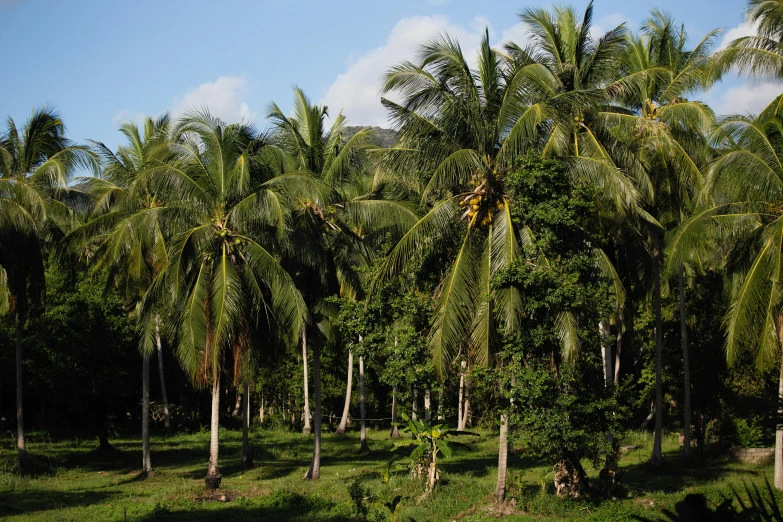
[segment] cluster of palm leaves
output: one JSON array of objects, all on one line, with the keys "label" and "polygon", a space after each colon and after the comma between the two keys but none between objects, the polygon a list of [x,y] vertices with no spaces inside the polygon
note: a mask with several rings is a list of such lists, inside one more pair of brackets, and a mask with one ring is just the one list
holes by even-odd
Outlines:
[{"label": "cluster of palm leaves", "polygon": [[[505,178],[527,154],[565,161],[574,183],[598,188],[600,211],[583,224],[604,231],[607,243],[594,246],[596,264],[613,289],[617,309],[596,330],[612,325],[620,337],[628,299],[651,299],[655,313],[656,370],[654,462],[660,462],[663,401],[661,383],[661,289],[670,277],[678,280],[685,375],[685,450],[689,449],[688,346],[683,297],[686,275],[709,264],[732,270],[734,298],[727,324],[729,356],[756,345],[762,364],[777,360],[783,328],[783,289],[779,285],[783,247],[783,96],[756,117],[733,117],[718,121],[709,107],[693,98],[730,70],[783,77],[783,0],[750,0],[748,15],[759,24],[759,35],[741,39],[713,54],[716,30],[692,46],[683,27],[656,9],[635,34],[623,24],[597,37],[592,35],[592,2],[581,15],[570,8],[526,9],[519,16],[529,36],[528,43],[493,48],[485,32],[473,68],[457,41],[445,34],[425,42],[416,58],[389,68],[381,92],[402,101],[381,100],[399,137],[396,147],[374,148],[367,129],[349,136],[341,113],[327,128],[328,108],[313,104],[296,88],[291,116],[273,104],[267,113],[272,130],[262,133],[246,123],[225,123],[203,111],[122,126],[127,143],[114,152],[100,143],[77,147],[66,140],[59,116],[49,108],[35,112],[20,132],[11,120],[0,140],[0,310],[13,312],[17,329],[18,434],[20,459],[25,455],[22,413],[21,336],[26,314],[42,297],[44,246],[52,245],[84,260],[123,296],[138,325],[144,368],[143,418],[147,421],[150,354],[167,338],[193,381],[212,388],[212,425],[208,485],[219,485],[218,420],[221,376],[230,361],[235,384],[249,388],[259,347],[271,348],[274,339],[312,349],[315,375],[314,456],[308,476],[318,479],[320,463],[320,349],[335,313],[327,297],[370,298],[358,271],[382,256],[379,281],[388,281],[447,244],[455,248],[438,288],[429,339],[435,367],[441,372],[461,358],[473,366],[491,365],[501,331],[519,329],[524,297],[516,287],[498,288],[492,282],[525,254],[534,263],[545,262],[531,231],[515,224]],[[557,318],[565,361],[580,356],[575,318],[565,313]],[[502,414],[497,497],[505,494],[508,421]],[[609,347],[604,352],[607,386],[617,373]],[[70,182],[76,167],[92,167],[96,176]],[[151,472],[148,429],[145,423],[143,471]],[[783,462],[779,450],[775,485],[783,488]]]}]

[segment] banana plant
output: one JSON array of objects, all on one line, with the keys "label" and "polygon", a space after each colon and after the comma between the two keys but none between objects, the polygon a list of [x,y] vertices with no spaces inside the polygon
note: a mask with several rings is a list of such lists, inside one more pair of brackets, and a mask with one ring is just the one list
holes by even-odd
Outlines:
[{"label": "banana plant", "polygon": [[427,472],[427,488],[425,496],[433,491],[439,478],[437,463],[440,453],[445,459],[453,456],[452,445],[457,446],[462,444],[447,440],[450,436],[478,435],[474,433],[449,429],[445,424],[430,425],[426,420],[414,420],[402,412],[402,416],[408,425],[402,429],[411,433],[414,439],[394,443],[393,452],[402,447],[415,447],[410,455],[411,462],[410,464],[412,477],[421,477],[426,468]]}]

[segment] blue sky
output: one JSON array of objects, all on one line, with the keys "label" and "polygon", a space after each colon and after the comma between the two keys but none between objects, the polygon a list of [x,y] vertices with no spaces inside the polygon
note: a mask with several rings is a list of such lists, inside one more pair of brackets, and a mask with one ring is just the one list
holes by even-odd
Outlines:
[{"label": "blue sky", "polygon": [[[0,46],[5,73],[0,83],[0,115],[10,115],[20,123],[35,105],[54,104],[61,112],[72,138],[79,141],[89,138],[102,141],[113,148],[119,143],[118,123],[168,111],[175,113],[207,104],[212,112],[229,121],[250,120],[263,127],[267,105],[273,100],[286,110],[290,105],[291,85],[298,84],[313,100],[326,103],[333,114],[342,109],[352,123],[384,126],[386,120],[379,102],[378,82],[383,70],[404,59],[413,58],[416,46],[440,31],[458,37],[464,49],[474,48],[485,25],[494,44],[525,38],[516,14],[524,7],[553,5],[545,1],[467,0],[326,1],[316,0],[237,0],[220,2],[203,0],[64,1],[46,0],[0,0]],[[595,0],[595,29],[605,31],[624,21],[635,30],[653,5],[669,12],[685,25],[694,42],[713,28],[726,28],[728,37],[749,33],[743,24],[744,0],[669,0],[645,1]],[[718,111],[755,112],[783,88],[769,83],[731,79],[703,96]],[[581,12],[587,3],[583,0],[556,3],[574,6]]]}]

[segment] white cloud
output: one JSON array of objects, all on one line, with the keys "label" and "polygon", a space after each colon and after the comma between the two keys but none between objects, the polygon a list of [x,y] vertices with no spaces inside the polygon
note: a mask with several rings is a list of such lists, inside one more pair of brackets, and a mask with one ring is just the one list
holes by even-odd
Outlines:
[{"label": "white cloud", "polygon": [[597,19],[593,24],[590,31],[590,36],[593,38],[600,38],[607,32],[614,29],[623,23],[626,23],[626,27],[630,30],[634,29],[632,23],[628,18],[628,17],[621,13],[609,13],[611,14],[604,15]]},{"label": "white cloud", "polygon": [[200,85],[173,100],[171,110],[172,115],[176,117],[190,110],[199,110],[206,107],[212,115],[218,117],[228,123],[235,123],[241,121],[249,122],[255,115],[244,100],[244,95],[247,90],[247,82],[242,76],[223,76],[212,82],[208,82]]},{"label": "white cloud", "polygon": [[145,114],[143,113],[135,112],[125,108],[122,109],[116,114],[112,117],[112,122],[118,127],[123,123],[129,121],[135,123],[139,126],[143,125],[145,118]]},{"label": "white cloud", "polygon": [[776,82],[769,82],[761,83],[750,82],[737,86],[728,88],[718,96],[713,106],[717,115],[740,114],[747,114],[756,115],[768,105],[776,97],[783,93],[783,85]]},{"label": "white cloud", "polygon": [[[454,24],[444,15],[403,18],[398,22],[389,35],[384,45],[371,50],[351,62],[345,72],[339,75],[328,89],[322,100],[329,107],[332,114],[337,114],[341,109],[354,124],[387,126],[386,113],[380,102],[379,91],[382,77],[387,69],[404,60],[415,61],[418,48],[430,38],[440,34],[448,33],[451,37],[457,39],[468,58],[474,58],[473,49],[478,47],[484,27],[466,28]],[[486,22],[480,18],[474,25]]]},{"label": "white cloud", "polygon": [[725,32],[718,48],[718,50],[726,48],[734,40],[748,36],[755,36],[757,32],[758,23],[752,24],[746,21],[730,29]]},{"label": "white cloud", "polygon": [[[387,115],[380,101],[379,91],[383,74],[391,67],[405,60],[416,61],[419,46],[435,35],[446,33],[458,40],[470,66],[475,66],[477,58],[476,52],[486,27],[495,46],[500,47],[504,42],[512,41],[524,47],[529,39],[529,34],[519,21],[499,32],[499,40],[488,19],[475,17],[469,27],[457,25],[443,15],[402,18],[394,27],[383,45],[350,60],[346,71],[338,76],[328,89],[321,101],[329,107],[332,114],[337,114],[341,109],[353,124],[388,126]],[[613,28],[628,19],[624,15],[617,13],[600,17],[595,27],[602,34],[607,30],[601,27]]]}]

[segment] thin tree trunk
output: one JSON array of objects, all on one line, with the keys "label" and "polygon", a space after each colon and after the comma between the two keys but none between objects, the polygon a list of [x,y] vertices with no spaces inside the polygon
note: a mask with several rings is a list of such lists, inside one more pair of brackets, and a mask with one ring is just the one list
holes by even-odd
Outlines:
[{"label": "thin tree trunk", "polygon": [[161,391],[161,396],[164,412],[164,426],[166,430],[170,430],[170,413],[164,374],[162,345],[159,327],[159,320],[156,314],[155,323],[155,329],[159,376]]},{"label": "thin tree trunk", "polygon": [[314,358],[314,385],[315,399],[313,425],[314,435],[314,447],[313,456],[310,467],[305,476],[306,479],[315,480],[320,480],[321,448],[321,370],[320,349],[317,342],[313,350]]},{"label": "thin tree trunk", "polygon": [[614,383],[616,387],[620,382],[620,374],[621,356],[622,348],[623,326],[623,311],[621,307],[618,313],[616,344],[615,362],[614,369]]},{"label": "thin tree trunk", "polygon": [[242,408],[242,395],[241,393],[237,393],[234,408],[232,412],[232,417],[236,417],[239,416]]},{"label": "thin tree trunk", "polygon": [[244,385],[243,419],[242,426],[243,431],[242,436],[242,450],[241,459],[242,467],[246,469],[253,467],[252,455],[249,442],[249,433],[251,413],[250,396],[250,384],[247,380]]},{"label": "thin tree trunk", "polygon": [[149,476],[152,472],[151,456],[150,445],[150,428],[149,424],[150,415],[149,411],[150,395],[149,391],[150,377],[150,355],[147,353],[143,353],[143,373],[142,406],[141,416],[142,426],[142,476]]},{"label": "thin tree trunk", "polygon": [[683,413],[684,417],[683,424],[683,457],[690,457],[691,433],[691,400],[690,377],[689,352],[689,343],[686,320],[684,283],[683,268],[680,267],[678,275],[680,316],[681,336],[683,354],[684,396]]},{"label": "thin tree trunk", "polygon": [[340,423],[336,431],[337,434],[344,434],[347,427],[350,404],[352,389],[353,356],[352,350],[349,350],[348,361],[348,371],[346,393],[345,403]]},{"label": "thin tree trunk", "polygon": [[444,393],[442,385],[438,392],[438,399],[437,416],[437,420],[442,422],[443,418],[443,397]]},{"label": "thin tree trunk", "polygon": [[303,326],[302,331],[302,356],[303,360],[304,400],[304,421],[303,434],[308,435],[311,433],[309,398],[308,373],[307,350],[306,329]]},{"label": "thin tree trunk", "polygon": [[213,370],[213,380],[212,393],[211,416],[210,452],[208,470],[205,480],[206,487],[209,489],[218,489],[222,478],[219,468],[219,436],[220,392],[220,378],[218,370]]},{"label": "thin tree trunk", "polygon": [[363,357],[360,355],[359,360],[360,393],[360,414],[361,418],[360,439],[360,451],[364,452],[369,450],[367,442],[366,429],[365,400],[365,378]]},{"label": "thin tree trunk", "polygon": [[662,353],[663,335],[661,301],[661,266],[660,233],[654,230],[653,261],[654,294],[655,334],[655,423],[653,451],[650,462],[655,465],[662,463],[662,450],[661,446],[663,402],[662,389]]},{"label": "thin tree trunk", "polygon": [[[779,490],[783,490],[783,357],[781,357],[781,366],[779,380],[779,385],[776,428],[775,447],[774,481],[775,487]],[[778,320],[778,336],[782,347],[783,345],[783,314]]]},{"label": "thin tree trunk", "polygon": [[23,391],[22,358],[23,360],[22,348],[23,326],[20,312],[16,310],[15,315],[16,358],[16,395],[17,417],[17,444],[18,460],[20,465],[26,460],[27,456],[24,427],[23,410]]},{"label": "thin tree trunk", "polygon": [[417,413],[418,392],[418,388],[414,387],[412,393],[412,398],[411,419],[414,420],[418,420]]},{"label": "thin tree trunk", "polygon": [[263,425],[265,416],[265,397],[262,393],[261,399],[261,403],[259,411],[259,421],[261,425]]},{"label": "thin tree trunk", "polygon": [[601,341],[601,348],[603,367],[605,387],[610,388],[613,383],[612,358],[611,355],[611,347],[609,343],[609,330],[603,322],[599,322],[599,334]]},{"label": "thin tree trunk", "polygon": [[495,497],[498,502],[503,502],[505,498],[506,490],[507,467],[508,459],[508,415],[502,412],[500,420],[499,448],[498,457],[498,474],[495,493]]},{"label": "thin tree trunk", "polygon": [[463,416],[463,410],[464,388],[464,374],[466,365],[466,361],[462,360],[461,364],[458,399],[458,416],[457,431],[464,431]]},{"label": "thin tree trunk", "polygon": [[431,419],[431,390],[427,387],[424,394],[424,402],[425,420],[429,422]]},{"label": "thin tree trunk", "polygon": [[466,378],[465,383],[465,388],[463,410],[463,418],[462,423],[463,429],[467,428],[468,426],[472,425],[472,409],[470,403],[470,387],[471,381]]},{"label": "thin tree trunk", "polygon": [[392,426],[391,430],[390,435],[392,439],[399,439],[399,430],[396,424],[397,420],[397,386],[395,385],[392,391],[392,409],[391,418]]}]

